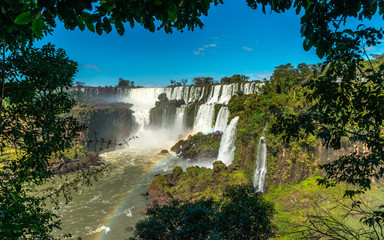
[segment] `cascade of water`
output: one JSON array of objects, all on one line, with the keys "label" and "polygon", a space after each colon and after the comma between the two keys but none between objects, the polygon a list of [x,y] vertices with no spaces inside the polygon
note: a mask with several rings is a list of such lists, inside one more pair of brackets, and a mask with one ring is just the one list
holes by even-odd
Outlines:
[{"label": "cascade of water", "polygon": [[176,109],[176,116],[174,124],[175,132],[177,135],[181,135],[183,134],[185,130],[186,120],[186,112],[187,108],[185,107],[181,107]]},{"label": "cascade of water", "polygon": [[233,118],[223,134],[222,137],[220,144],[219,152],[218,157],[217,159],[222,161],[222,162],[228,166],[232,163],[233,160],[236,147],[234,145],[236,135],[237,125],[237,123],[239,118],[238,116],[234,118]]},{"label": "cascade of water", "polygon": [[224,104],[228,104],[229,101],[233,95],[235,95],[238,90],[239,84],[235,83],[236,84],[223,85],[222,88],[221,95],[218,101],[219,103]]},{"label": "cascade of water", "polygon": [[223,85],[215,85],[211,91],[210,97],[209,98],[207,102],[209,104],[213,104],[218,102],[219,100],[220,93],[222,86]]},{"label": "cascade of water", "polygon": [[208,132],[211,130],[214,116],[215,110],[214,104],[202,104],[204,105],[200,105],[194,122],[194,126],[193,128],[194,132]]},{"label": "cascade of water", "polygon": [[260,137],[258,148],[258,152],[256,162],[255,164],[256,166],[253,182],[253,185],[256,190],[257,188],[257,191],[262,192],[264,191],[264,187],[265,177],[267,170],[267,148],[266,144],[265,139],[264,137]]},{"label": "cascade of water", "polygon": [[[206,104],[199,106],[198,113],[194,120],[194,132],[201,131],[205,132],[212,131],[212,126],[214,115],[214,105],[219,103],[222,104],[227,104],[232,96],[240,89],[246,94],[254,93],[256,90],[256,83],[234,83],[236,84],[219,85],[215,85],[207,87],[195,86],[183,86],[160,88],[117,88],[115,94],[119,101],[133,104],[132,109],[134,112],[134,116],[137,134],[140,135],[147,130],[147,128],[150,122],[149,117],[149,110],[154,107],[159,95],[165,93],[169,100],[184,100],[186,104],[193,103],[193,102],[205,100]],[[222,108],[217,117],[215,130],[224,131],[226,127],[227,120],[227,116],[229,113],[227,108]],[[96,88],[86,88],[87,94],[92,95],[102,94],[103,93]],[[165,111],[162,116],[163,120],[162,126],[169,125],[170,118]],[[174,123],[185,122],[187,121],[181,121],[182,112],[178,112],[173,121]],[[186,111],[185,109],[177,111]],[[185,126],[179,129],[185,129]],[[185,118],[186,114],[183,115]]]},{"label": "cascade of water", "polygon": [[160,94],[165,92],[165,88],[135,88],[131,89],[127,89],[127,92],[121,97],[121,101],[133,104],[132,109],[134,111],[134,115],[136,122],[138,131],[142,131],[148,126],[149,122],[149,112],[151,108],[155,107],[155,102],[157,101]]},{"label": "cascade of water", "polygon": [[214,131],[218,131],[225,132],[225,129],[226,131],[229,115],[230,113],[228,107],[221,107],[219,111],[218,115],[216,119]]}]

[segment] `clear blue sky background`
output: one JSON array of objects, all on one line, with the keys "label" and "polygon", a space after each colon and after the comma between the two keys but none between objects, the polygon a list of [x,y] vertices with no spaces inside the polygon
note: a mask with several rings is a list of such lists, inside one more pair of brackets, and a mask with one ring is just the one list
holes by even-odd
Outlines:
[{"label": "clear blue sky background", "polygon": [[[52,35],[37,43],[41,45],[50,42],[57,46],[65,49],[70,58],[79,63],[79,70],[74,81],[82,81],[91,86],[117,85],[118,79],[120,77],[134,81],[136,85],[141,85],[150,87],[169,85],[170,79],[179,80],[186,78],[191,82],[192,78],[198,76],[210,76],[217,80],[224,76],[231,76],[235,74],[243,74],[249,76],[253,79],[262,79],[270,76],[276,66],[288,63],[296,65],[301,62],[310,63],[316,63],[321,61],[316,55],[313,49],[308,52],[304,51],[302,45],[303,40],[300,35],[300,18],[292,11],[281,14],[272,13],[266,15],[262,13],[261,9],[253,10],[247,6],[246,1],[232,0],[226,0],[223,5],[212,6],[207,17],[203,17],[204,26],[201,30],[178,32],[167,34],[162,30],[152,33],[137,25],[132,29],[128,25],[124,36],[119,36],[115,29],[109,34],[98,35],[87,30],[83,31],[78,30],[72,31],[66,30],[60,22]],[[377,53],[384,48],[377,47],[368,50]]]}]

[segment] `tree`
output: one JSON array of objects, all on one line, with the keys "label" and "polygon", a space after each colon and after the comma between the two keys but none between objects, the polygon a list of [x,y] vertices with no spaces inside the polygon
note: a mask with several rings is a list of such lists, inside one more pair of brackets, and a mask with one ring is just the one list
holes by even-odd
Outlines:
[{"label": "tree", "polygon": [[188,79],[182,79],[181,82],[182,85],[185,86],[187,85],[188,81]]},{"label": "tree", "polygon": [[136,230],[133,239],[227,239],[267,239],[274,236],[275,228],[271,221],[275,211],[273,205],[265,200],[260,193],[255,193],[253,187],[249,186],[233,186],[227,188],[222,199],[218,203],[211,200],[202,200],[195,203],[175,201],[169,206],[160,207],[156,206],[148,210],[148,218],[140,221],[136,226]]},{"label": "tree", "polygon": [[117,86],[118,87],[129,87],[130,85],[130,80],[124,80],[123,78],[119,78],[119,82]]},{"label": "tree", "polygon": [[85,83],[80,81],[76,81],[75,83],[75,87],[79,88],[80,87],[84,87],[85,85]]},{"label": "tree", "polygon": [[198,86],[202,86],[214,84],[215,82],[212,77],[194,77],[192,81],[194,85]]},{"label": "tree", "polygon": [[49,239],[49,233],[54,227],[58,226],[60,222],[50,210],[44,208],[45,201],[49,196],[32,194],[37,186],[45,183],[52,174],[50,168],[49,161],[54,154],[67,148],[84,127],[72,117],[63,114],[68,114],[75,102],[69,98],[65,90],[72,86],[73,77],[77,70],[77,63],[69,59],[61,48],[56,50],[53,45],[47,45],[39,49],[30,47],[13,52],[7,59],[6,73],[7,79],[5,91],[6,102],[0,116],[0,151],[15,151],[11,158],[1,158],[0,167],[0,238],[5,239],[34,238]]},{"label": "tree", "polygon": [[221,80],[221,84],[222,84],[239,83],[248,81],[249,79],[249,77],[244,75],[236,74],[230,77],[223,77]]},{"label": "tree", "polygon": [[188,81],[187,79],[183,79],[179,81],[173,80],[171,78],[170,83],[170,87],[182,86],[186,86]]}]

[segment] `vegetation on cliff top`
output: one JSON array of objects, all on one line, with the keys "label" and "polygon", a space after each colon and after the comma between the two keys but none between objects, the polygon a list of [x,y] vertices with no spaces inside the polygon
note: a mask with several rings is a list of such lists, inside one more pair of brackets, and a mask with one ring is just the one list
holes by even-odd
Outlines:
[{"label": "vegetation on cliff top", "polygon": [[[171,200],[194,201],[202,199],[211,199],[218,200],[222,198],[225,187],[233,185],[246,185],[250,184],[250,179],[246,172],[245,172],[234,165],[228,168],[221,161],[213,162],[213,169],[195,166],[187,168],[185,173],[181,167],[176,167],[171,174],[165,175],[160,175],[153,179],[150,189],[151,195],[159,195],[166,198],[164,202],[171,202]],[[155,196],[149,203],[153,206],[157,200]]]},{"label": "vegetation on cliff top", "polygon": [[207,134],[199,133],[191,135],[185,140],[181,140],[174,145],[170,150],[174,152],[180,157],[187,159],[191,159],[195,160],[202,159],[217,159],[218,153],[220,147],[220,143],[222,135],[222,132],[217,131],[212,133]]}]

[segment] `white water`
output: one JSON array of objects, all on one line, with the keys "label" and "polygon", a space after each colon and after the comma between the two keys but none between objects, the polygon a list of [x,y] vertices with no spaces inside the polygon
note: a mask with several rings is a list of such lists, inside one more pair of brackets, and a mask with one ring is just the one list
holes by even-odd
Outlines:
[{"label": "white water", "polygon": [[213,89],[211,91],[211,95],[210,95],[208,100],[207,103],[210,104],[218,103],[219,101],[219,97],[221,92],[222,86],[223,85],[216,85],[212,87]]},{"label": "white water", "polygon": [[202,132],[204,133],[209,132],[212,130],[212,126],[214,117],[215,109],[215,105],[213,104],[202,104],[204,105],[200,105],[197,114],[195,118],[193,130],[195,132]]},{"label": "white water", "polygon": [[[194,86],[185,86],[158,88],[118,88],[115,93],[116,95],[111,97],[113,99],[122,102],[133,104],[132,110],[134,111],[135,127],[136,132],[134,134],[140,137],[146,133],[150,121],[149,118],[149,110],[154,107],[159,95],[165,93],[169,100],[184,100],[185,104],[187,105],[197,101],[203,101],[208,105],[199,108],[199,112],[196,117],[193,131],[208,131],[212,131],[212,126],[214,111],[214,104],[227,104],[233,95],[234,95],[240,90],[244,92],[244,94],[253,94],[257,93],[260,83],[252,82],[245,83],[238,83],[223,85],[216,85],[204,87]],[[91,96],[99,95],[99,88],[83,88],[80,90]],[[201,112],[204,110],[210,110],[206,113]],[[203,124],[202,120],[208,121]],[[180,136],[179,133],[174,135]],[[176,119],[173,121],[176,123]]]},{"label": "white water", "polygon": [[176,117],[174,123],[174,131],[175,131],[177,135],[181,135],[185,132],[186,128],[186,109],[187,111],[186,107],[181,107],[176,109]]},{"label": "white water", "polygon": [[227,127],[228,120],[230,113],[228,107],[221,107],[219,111],[218,115],[216,119],[214,131],[218,131],[225,132],[225,131]]},{"label": "white water", "polygon": [[234,118],[233,118],[223,134],[222,139],[220,145],[219,152],[217,160],[221,160],[222,162],[228,166],[232,163],[234,157],[234,153],[236,148],[234,145],[235,140],[237,123],[239,118],[238,116]]},{"label": "white water", "polygon": [[253,185],[255,189],[260,192],[263,192],[264,190],[265,176],[267,172],[267,148],[266,144],[265,139],[264,137],[260,137],[258,148],[258,151],[255,166],[256,164],[254,177],[253,181]]}]

